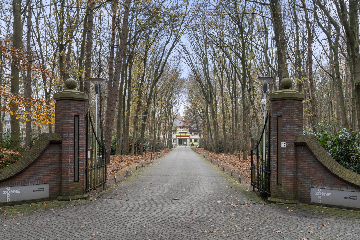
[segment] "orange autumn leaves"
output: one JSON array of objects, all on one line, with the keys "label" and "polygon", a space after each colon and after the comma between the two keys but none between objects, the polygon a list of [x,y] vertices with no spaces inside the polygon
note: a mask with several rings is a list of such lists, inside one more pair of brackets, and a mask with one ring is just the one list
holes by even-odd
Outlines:
[{"label": "orange autumn leaves", "polygon": [[[10,88],[5,86],[11,81],[10,77],[0,88],[0,97],[4,102],[0,110],[5,111],[17,117],[24,124],[29,116],[32,122],[38,126],[42,124],[54,124],[55,120],[55,105],[53,99],[44,99],[40,97],[36,98],[28,98],[24,97],[20,94],[11,93]],[[0,43],[0,53],[3,58],[1,65],[6,71],[10,71],[9,64],[5,63],[15,62],[15,67],[22,69],[27,69],[29,61],[29,57],[38,58],[38,56],[32,53],[25,52],[21,49],[17,49]],[[59,79],[55,76],[53,71],[49,70],[42,64],[37,61],[31,61],[31,65],[32,81],[39,78],[43,80],[44,87],[48,89],[52,88],[56,85],[59,85]],[[16,105],[20,110],[14,110]],[[26,112],[25,109],[31,109]]]},{"label": "orange autumn leaves", "polygon": [[0,148],[0,169],[1,169],[8,166],[10,162],[15,162],[14,157],[18,156],[19,157],[23,156],[19,153],[12,150],[11,150],[4,148]]},{"label": "orange autumn leaves", "polygon": [[[28,114],[31,118],[31,122],[39,126],[42,124],[54,124],[55,120],[55,104],[54,100],[50,99],[44,99],[26,98],[20,95],[10,93],[10,89],[0,85],[0,97],[4,100],[5,104],[1,109],[1,111],[5,111],[10,113],[12,115],[16,115],[18,119],[22,120],[23,123],[27,121]],[[22,111],[12,111],[14,105],[18,106]],[[25,107],[29,107],[30,111],[25,111]]]}]

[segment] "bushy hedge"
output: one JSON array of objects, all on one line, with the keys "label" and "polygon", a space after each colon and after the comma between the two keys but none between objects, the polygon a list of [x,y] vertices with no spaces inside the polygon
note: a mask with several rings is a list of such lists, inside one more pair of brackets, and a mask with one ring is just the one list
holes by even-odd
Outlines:
[{"label": "bushy hedge", "polygon": [[360,174],[360,133],[352,132],[344,128],[335,134],[331,134],[326,130],[326,126],[318,127],[318,132],[315,136],[321,144],[327,151],[332,157],[335,160],[343,166],[348,169],[359,174]]}]

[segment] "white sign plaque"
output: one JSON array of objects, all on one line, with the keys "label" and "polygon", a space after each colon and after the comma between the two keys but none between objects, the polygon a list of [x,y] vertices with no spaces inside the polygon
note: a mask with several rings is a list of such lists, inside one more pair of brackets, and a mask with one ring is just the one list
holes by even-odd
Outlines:
[{"label": "white sign plaque", "polygon": [[0,188],[0,202],[11,202],[16,201],[27,200],[45,198],[49,197],[49,184],[43,184],[39,185],[19,186],[17,186]]},{"label": "white sign plaque", "polygon": [[343,206],[350,207],[360,208],[360,192],[343,191],[337,190],[332,190],[317,188],[311,188],[311,202],[318,203]]}]

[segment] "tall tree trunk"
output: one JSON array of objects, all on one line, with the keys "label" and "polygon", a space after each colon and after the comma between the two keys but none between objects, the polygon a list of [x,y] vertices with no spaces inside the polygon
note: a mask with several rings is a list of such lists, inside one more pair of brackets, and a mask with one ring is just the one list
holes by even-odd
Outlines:
[{"label": "tall tree trunk", "polygon": [[285,39],[285,32],[282,19],[282,13],[280,0],[270,0],[270,8],[274,30],[275,40],[277,51],[278,74],[279,80],[279,89],[281,89],[281,87],[280,83],[283,78],[287,78],[289,77],[289,73],[288,73],[286,57],[287,43]]},{"label": "tall tree trunk", "polygon": [[137,153],[136,145],[136,141],[138,133],[138,124],[140,111],[142,107],[143,93],[144,90],[143,87],[145,79],[145,76],[147,64],[147,60],[148,48],[146,48],[143,61],[143,74],[142,74],[138,88],[138,92],[137,97],[138,98],[136,107],[135,114],[133,122],[133,131],[132,148],[131,155],[133,155]]},{"label": "tall tree trunk", "polygon": [[[43,85],[47,87],[44,87],[44,91],[45,99],[49,101],[52,87],[52,80],[51,78],[48,84],[46,73],[45,75],[46,66],[45,62],[45,58],[43,50],[42,42],[40,32],[40,27],[39,20],[40,16],[39,15],[35,17],[36,24],[35,25],[36,29],[35,34],[38,33],[36,36],[36,40],[39,50],[37,55],[40,57],[41,65],[41,74]],[[52,124],[48,124],[49,129],[49,133],[52,133]],[[55,62],[53,62],[52,72],[53,70],[54,72],[55,66],[54,68]]]},{"label": "tall tree trunk", "polygon": [[87,19],[87,29],[86,51],[85,70],[84,89],[84,93],[88,94],[89,96],[90,90],[90,83],[89,79],[91,78],[92,62],[92,58],[93,38],[93,19],[94,13],[93,15],[93,10],[95,6],[95,2],[90,0],[89,13]]},{"label": "tall tree trunk", "polygon": [[224,83],[223,77],[223,72],[222,74],[221,72],[219,81],[220,85],[221,102],[222,114],[222,122],[223,140],[223,145],[224,153],[226,154],[228,149],[227,144],[226,124],[226,113],[225,106],[224,89],[223,85]]},{"label": "tall tree trunk", "polygon": [[[122,135],[121,137],[122,129],[121,125],[122,123],[122,100],[123,92],[120,86],[118,96],[118,108],[116,122],[116,148],[115,155],[121,155],[122,153]],[[123,82],[123,73],[121,77],[122,79]]]},{"label": "tall tree trunk", "polygon": [[[336,96],[337,102],[336,107],[339,103],[340,119],[341,123],[341,127],[350,128],[347,119],[346,108],[343,89],[342,84],[340,69],[339,55],[339,51],[340,27],[337,21],[333,19],[329,12],[321,2],[317,0],[316,3],[325,14],[329,20],[329,25],[327,29],[323,26],[319,20],[318,16],[315,10],[315,17],[319,26],[327,36],[329,45],[331,49],[331,65],[335,67],[332,68],[333,72],[332,77],[335,87]],[[336,32],[334,43],[333,40],[333,35],[331,29],[332,25],[335,29],[335,34]]]},{"label": "tall tree trunk", "polygon": [[[168,111],[167,124],[168,140],[167,147],[171,149],[173,146],[172,133],[172,129],[174,120],[172,116],[172,111],[169,107]],[[196,117],[195,114],[194,116]]]},{"label": "tall tree trunk", "polygon": [[[113,71],[109,71],[109,78],[107,90],[108,90],[108,96],[106,110],[105,137],[106,135],[105,142],[106,154],[107,158],[107,162],[110,163],[111,141],[112,132],[113,128],[116,104],[120,77],[121,69],[122,69],[123,55],[126,43],[126,39],[128,28],[128,20],[131,0],[125,0],[124,8],[125,7],[120,38],[120,42],[117,54],[116,62],[115,67],[115,72],[112,74],[110,74]],[[109,64],[109,70],[112,70],[113,65]],[[115,22],[111,23],[115,25]],[[111,59],[111,55],[109,61],[109,63]],[[114,20],[116,21],[116,17]]]},{"label": "tall tree trunk", "polygon": [[[3,118],[5,111],[3,111],[1,110],[2,106],[2,99],[0,95],[0,147],[2,147],[3,143],[3,122],[4,124]],[[3,86],[3,55],[1,51],[0,54],[0,86]],[[0,44],[1,45],[5,44],[4,43],[1,39]]]},{"label": "tall tree trunk", "polygon": [[313,54],[312,46],[313,38],[312,29],[310,23],[307,7],[305,1],[306,0],[301,0],[302,2],[305,14],[306,25],[308,36],[308,56],[307,60],[308,76],[310,87],[310,94],[311,102],[310,100],[311,112],[310,118],[311,120],[311,126],[315,133],[317,132],[316,128],[317,118],[316,104],[315,91],[315,87],[313,77],[313,68],[312,70],[313,60],[312,58]]},{"label": "tall tree trunk", "polygon": [[[87,4],[86,13],[84,19],[83,26],[82,39],[80,49],[80,56],[78,60],[79,78],[79,90],[82,92],[84,92],[84,76],[83,74],[84,66],[83,62],[85,57],[86,35],[87,35],[88,21],[87,19],[89,14],[90,14],[90,5],[91,7],[90,1],[92,0],[88,0]],[[110,44],[111,45],[112,44],[114,40],[112,38]],[[112,17],[113,19],[115,14],[116,16],[116,10]],[[112,34],[112,37],[116,36],[114,35],[116,34]],[[115,28],[115,26],[112,26],[112,28]]]},{"label": "tall tree trunk", "polygon": [[214,135],[213,142],[214,140],[214,145],[213,150],[215,153],[219,153],[219,130],[217,116],[217,112],[216,108],[217,102],[215,98],[210,105],[210,109],[211,117],[213,123]]},{"label": "tall tree trunk", "polygon": [[299,22],[297,14],[298,10],[297,8],[296,10],[296,3],[295,5],[296,0],[293,0],[293,10],[295,29],[295,72],[295,76],[297,84],[297,90],[300,92],[302,92],[303,88],[302,79],[301,53],[300,46],[300,39]]},{"label": "tall tree trunk", "polygon": [[207,132],[207,137],[206,150],[214,151],[213,142],[213,138],[211,129],[211,125],[209,117],[209,106],[206,102],[205,111],[206,120]]},{"label": "tall tree trunk", "polygon": [[125,69],[124,80],[124,84],[125,84],[123,88],[121,87],[119,88],[123,89],[122,100],[122,110],[121,119],[122,117],[121,124],[121,130],[120,135],[122,136],[121,153],[124,154],[124,138],[125,132],[126,114],[126,97],[128,86],[128,68],[130,57],[128,57],[127,60]]},{"label": "tall tree trunk", "polygon": [[[116,155],[121,155],[122,153],[122,140],[123,142],[122,135],[122,121],[123,103],[124,83],[126,75],[127,64],[125,63],[123,66],[123,68],[121,76],[121,81],[118,96],[118,107],[117,124],[116,128],[117,130],[117,134],[116,151]],[[123,57],[125,60],[126,56],[126,50],[123,52],[125,53]]]},{"label": "tall tree trunk", "polygon": [[249,154],[248,150],[249,148],[249,139],[250,139],[249,135],[249,131],[250,127],[248,125],[248,100],[246,96],[247,80],[247,71],[246,50],[246,45],[245,41],[244,32],[242,28],[241,29],[241,45],[242,51],[241,49],[242,54],[240,59],[241,61],[242,70],[241,83],[242,105],[243,112],[242,117],[242,123],[243,140],[242,138],[243,146],[242,152],[243,154],[243,159],[245,160]]},{"label": "tall tree trunk", "polygon": [[[32,91],[31,76],[32,78],[31,71],[32,60],[31,41],[31,36],[32,18],[32,5],[31,0],[28,4],[27,26],[27,54],[28,58],[27,67],[27,74],[26,79],[24,83],[24,97],[29,101],[31,97]],[[26,122],[26,132],[25,143],[25,147],[30,147],[31,141],[31,114],[28,114],[31,112],[31,108],[30,104],[26,104],[25,111],[27,115]]]},{"label": "tall tree trunk", "polygon": [[[22,44],[22,34],[21,11],[21,0],[13,0],[13,16],[14,20],[13,25],[13,50],[11,68],[11,93],[17,95],[19,94],[19,87],[20,81],[19,77],[20,69],[20,52]],[[20,148],[20,123],[17,117],[18,107],[13,100],[11,103],[11,111],[15,113],[11,115],[10,123],[11,125],[11,148],[16,149]]]},{"label": "tall tree trunk", "polygon": [[[152,132],[150,136],[152,135],[152,152],[155,152],[156,150],[156,121],[155,117],[156,119],[155,110],[155,105],[153,109],[151,112],[152,112],[151,115],[152,115],[151,120],[152,118],[151,125],[151,129],[152,127],[151,132]],[[167,124],[166,121],[165,124]],[[165,134],[164,135],[165,137]]]},{"label": "tall tree trunk", "polygon": [[344,28],[347,42],[347,48],[349,56],[350,62],[350,66],[353,84],[353,97],[355,98],[356,108],[356,113],[357,125],[355,130],[360,130],[360,70],[359,66],[360,64],[359,41],[359,22],[358,18],[359,4],[359,0],[349,0],[349,10],[347,9],[347,5],[344,0],[340,0],[335,2],[339,17]]},{"label": "tall tree trunk", "polygon": [[[57,48],[58,46],[58,60],[60,76],[61,80],[64,81],[66,80],[65,58],[65,51],[66,45],[64,41],[65,31],[64,26],[66,18],[65,17],[65,0],[60,0],[60,9],[57,21],[58,25],[57,27],[58,33]],[[55,5],[56,7],[56,2]]]},{"label": "tall tree trunk", "polygon": [[[228,87],[230,95],[231,109],[231,126],[232,146],[231,151],[234,155],[237,151],[237,146],[236,133],[237,121],[237,117],[236,113],[237,103],[236,105],[237,100],[236,87],[237,89],[236,79],[235,75],[232,74],[233,72],[229,73],[227,73],[228,83]],[[233,67],[230,68],[233,69]]]},{"label": "tall tree trunk", "polygon": [[125,124],[123,133],[124,139],[124,154],[128,154],[129,152],[129,139],[130,115],[130,110],[132,94],[132,65],[133,67],[132,53],[129,58],[130,58],[129,61],[130,62],[129,67],[129,71],[127,83],[127,96],[126,109]]}]

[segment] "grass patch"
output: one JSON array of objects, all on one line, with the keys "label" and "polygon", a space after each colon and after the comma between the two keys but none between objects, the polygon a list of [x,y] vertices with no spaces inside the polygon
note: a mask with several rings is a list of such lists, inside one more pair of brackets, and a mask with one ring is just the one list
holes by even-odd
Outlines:
[{"label": "grass patch", "polygon": [[0,207],[0,218],[5,218],[18,215],[24,215],[36,212],[48,211],[49,210],[54,211],[58,210],[62,208],[66,208],[73,207],[77,205],[84,204],[89,202],[89,200],[80,200],[66,201],[62,201],[52,200],[54,201],[49,201],[33,203],[19,205],[9,206],[4,206]]},{"label": "grass patch", "polygon": [[360,209],[356,210],[343,209],[334,207],[326,207],[317,205],[305,204],[300,204],[290,205],[288,204],[284,205],[280,205],[272,204],[271,203],[272,207],[288,211],[289,212],[294,212],[302,214],[306,216],[319,218],[334,218],[343,220],[354,221],[360,222]]}]

